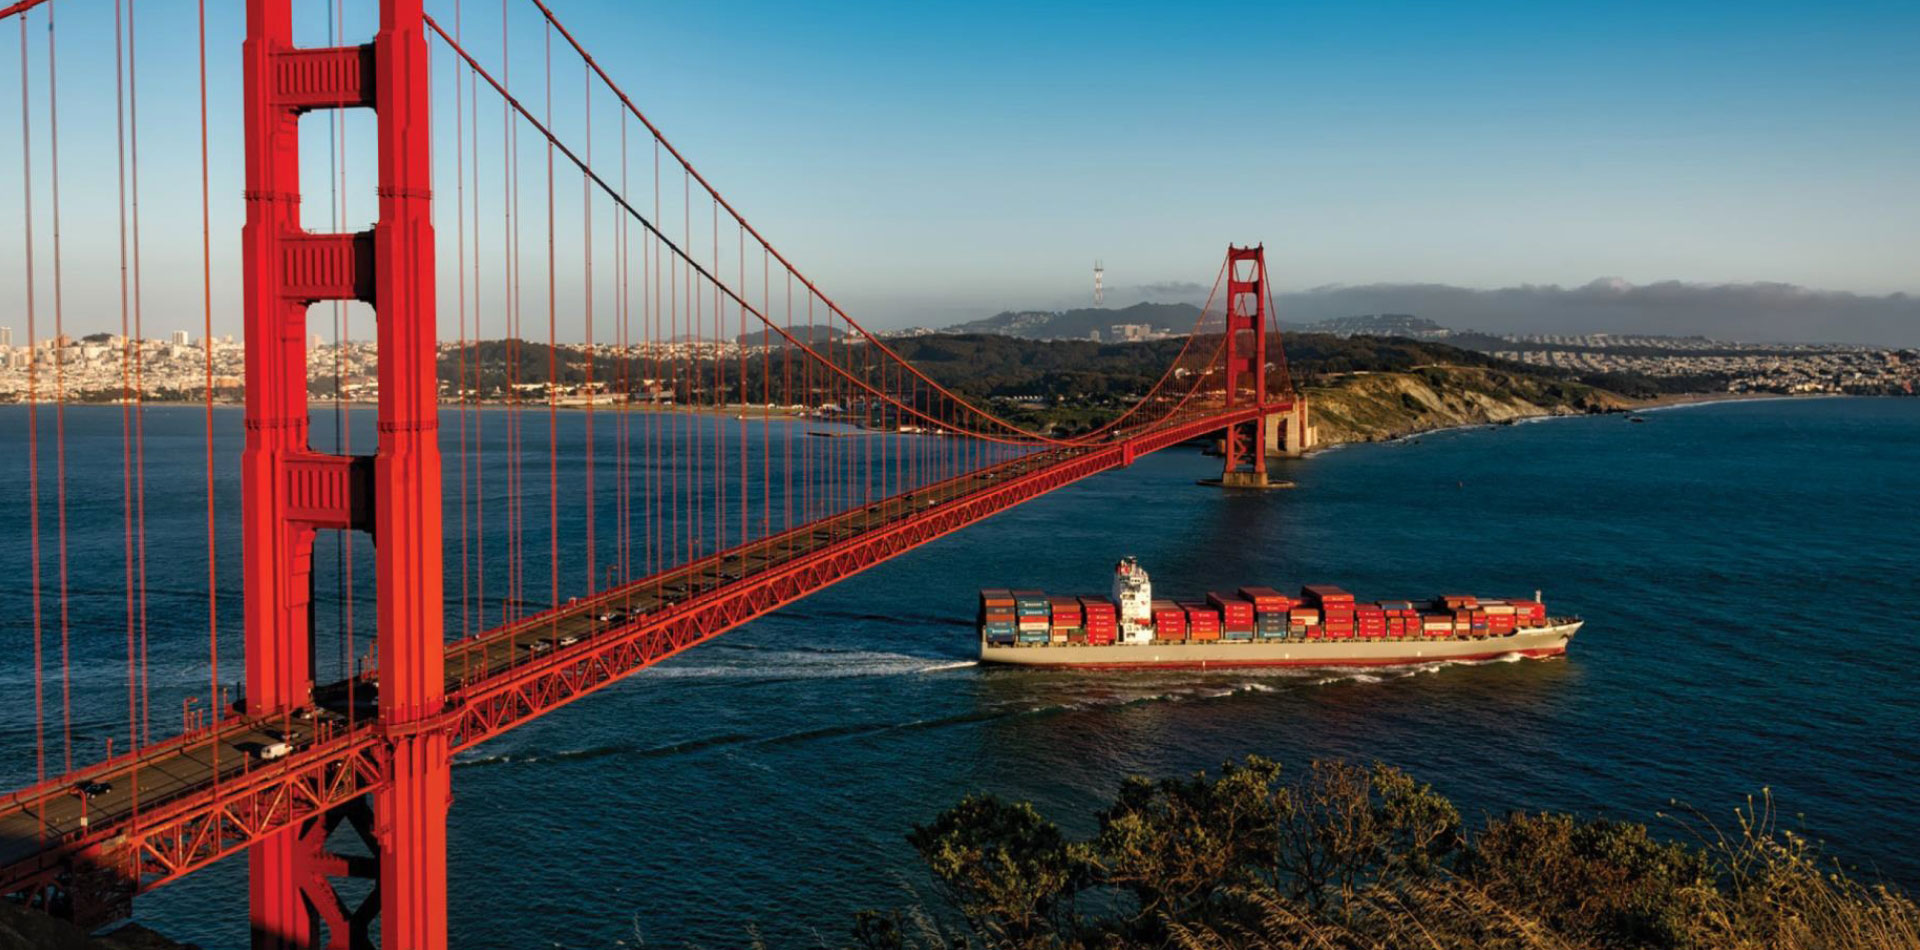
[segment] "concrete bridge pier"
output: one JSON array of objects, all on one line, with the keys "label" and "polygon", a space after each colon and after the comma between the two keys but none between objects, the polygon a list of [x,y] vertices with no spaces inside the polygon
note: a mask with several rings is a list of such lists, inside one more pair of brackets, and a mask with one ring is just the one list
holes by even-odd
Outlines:
[{"label": "concrete bridge pier", "polygon": [[1311,424],[1307,396],[1295,395],[1292,406],[1287,412],[1265,416],[1264,423],[1266,427],[1265,441],[1266,451],[1269,458],[1299,458],[1317,445],[1317,435],[1315,427]]}]

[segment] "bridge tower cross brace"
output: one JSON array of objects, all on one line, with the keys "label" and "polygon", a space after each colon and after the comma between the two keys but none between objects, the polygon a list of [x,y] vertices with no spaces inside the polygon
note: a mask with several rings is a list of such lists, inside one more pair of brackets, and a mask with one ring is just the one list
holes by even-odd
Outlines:
[{"label": "bridge tower cross brace", "polygon": [[[1263,408],[1270,402],[1267,388],[1268,288],[1263,245],[1239,247],[1228,246],[1225,363],[1225,407],[1230,410],[1249,404]],[[1267,485],[1266,425],[1264,416],[1253,421],[1230,426],[1225,433],[1222,483],[1229,485]]]},{"label": "bridge tower cross brace", "polygon": [[[325,878],[369,873],[364,863],[326,854],[325,841],[339,816],[326,816],[259,842],[249,850],[251,921],[256,950],[303,950],[319,940],[317,922],[326,922],[330,948],[370,947],[368,929],[375,911],[386,950],[443,950],[447,946],[445,821],[450,799],[447,737],[444,729],[442,495],[436,412],[434,238],[431,220],[428,59],[421,0],[380,0],[379,29],[370,45],[304,49],[293,46],[291,0],[247,0],[247,33],[243,48],[246,199],[243,252],[246,403],[243,469],[246,707],[253,716],[284,714],[312,701],[313,647],[311,619],[313,539],[317,530],[365,530],[376,542],[378,730],[386,746],[387,780],[373,797],[369,819],[354,821],[374,853],[374,890],[360,909],[346,909]],[[316,302],[362,300],[375,308],[379,391],[376,454],[358,457],[316,452],[310,446],[306,370],[307,309]],[[369,107],[376,112],[378,220],[370,232],[309,234],[300,223],[299,116],[311,110]]]}]

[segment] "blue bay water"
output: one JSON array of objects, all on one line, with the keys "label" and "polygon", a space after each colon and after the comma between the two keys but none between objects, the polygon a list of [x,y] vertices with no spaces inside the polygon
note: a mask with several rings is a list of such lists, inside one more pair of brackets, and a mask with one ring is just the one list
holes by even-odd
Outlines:
[{"label": "blue bay water", "polygon": [[[1073,486],[880,566],[457,758],[451,824],[452,933],[458,947],[742,945],[752,927],[777,947],[839,943],[855,909],[909,904],[926,885],[903,834],[971,790],[1031,800],[1077,833],[1125,775],[1188,772],[1255,752],[1301,767],[1315,756],[1389,761],[1434,784],[1474,815],[1516,808],[1565,810],[1665,823],[1677,799],[1724,823],[1748,796],[1769,788],[1785,814],[1845,860],[1911,888],[1920,884],[1920,827],[1911,818],[1920,776],[1920,706],[1909,671],[1910,641],[1919,634],[1920,400],[1821,399],[1717,404],[1650,413],[1644,425],[1604,416],[1435,434],[1396,443],[1343,448],[1286,466],[1298,490],[1244,495],[1195,486],[1218,462],[1179,448]],[[1139,555],[1160,590],[1192,593],[1244,584],[1338,583],[1371,600],[1458,591],[1510,596],[1542,589],[1553,608],[1589,618],[1566,661],[1481,664],[1408,672],[1086,674],[992,669],[971,664],[974,597],[982,585],[1098,592],[1119,555]],[[74,587],[89,627],[76,637],[76,713],[86,744],[126,723],[119,534],[95,532],[103,551],[73,552]],[[149,637],[156,711],[208,681],[205,622],[171,622],[205,604],[205,554],[155,561]],[[198,412],[149,411],[149,544],[204,547]],[[244,862],[234,860],[141,898],[139,915],[168,934],[220,948],[246,945]],[[14,581],[0,600],[6,654],[0,720],[8,781],[32,779],[32,728],[25,584]],[[113,503],[88,515],[118,525],[118,411],[74,409],[96,442],[71,473]],[[24,421],[0,416],[8,448],[0,494],[9,578],[24,576]],[[222,542],[223,625],[238,632],[237,544]],[[219,489],[237,499],[237,474]]]}]

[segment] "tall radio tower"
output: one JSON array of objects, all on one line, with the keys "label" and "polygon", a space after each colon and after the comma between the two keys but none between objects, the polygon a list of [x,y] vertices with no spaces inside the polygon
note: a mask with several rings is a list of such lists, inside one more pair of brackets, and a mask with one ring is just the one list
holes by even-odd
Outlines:
[{"label": "tall radio tower", "polygon": [[1103,302],[1103,278],[1104,270],[1102,262],[1096,258],[1093,270],[1093,301],[1096,306]]}]

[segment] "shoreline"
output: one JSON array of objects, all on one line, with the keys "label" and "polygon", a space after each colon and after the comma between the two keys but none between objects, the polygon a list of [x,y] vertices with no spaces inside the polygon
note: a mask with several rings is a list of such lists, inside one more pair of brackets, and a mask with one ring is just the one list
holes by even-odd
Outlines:
[{"label": "shoreline", "polygon": [[1552,420],[1640,414],[1732,402],[1757,402],[1844,398],[1883,398],[1871,396],[1836,393],[1779,394],[1775,393],[1678,393],[1641,400],[1629,400],[1628,405],[1618,408],[1580,412],[1559,412],[1547,410],[1506,419],[1438,426],[1403,433],[1382,438],[1350,439],[1321,443],[1298,457],[1311,458],[1322,453],[1354,446],[1401,444],[1426,436],[1450,432],[1506,427]]}]

